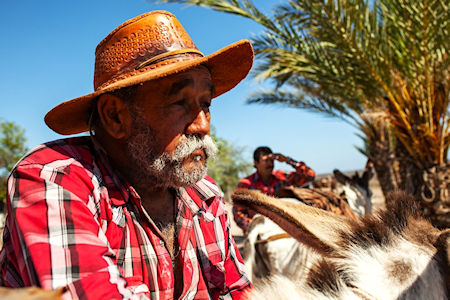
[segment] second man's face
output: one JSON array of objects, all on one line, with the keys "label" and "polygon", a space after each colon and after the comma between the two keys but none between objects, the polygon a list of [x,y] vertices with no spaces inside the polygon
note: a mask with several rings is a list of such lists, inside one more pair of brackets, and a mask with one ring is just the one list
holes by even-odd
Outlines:
[{"label": "second man's face", "polygon": [[271,154],[261,154],[259,158],[259,161],[255,161],[254,163],[257,170],[259,174],[265,176],[271,174],[273,170],[274,166],[274,159],[273,159]]}]

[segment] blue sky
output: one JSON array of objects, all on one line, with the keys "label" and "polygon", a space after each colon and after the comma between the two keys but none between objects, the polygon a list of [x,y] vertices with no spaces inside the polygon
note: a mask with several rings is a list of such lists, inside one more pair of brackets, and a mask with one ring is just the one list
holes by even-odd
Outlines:
[{"label": "blue sky", "polygon": [[[93,91],[94,51],[98,43],[119,24],[142,13],[159,9],[167,10],[175,14],[193,39],[200,51],[209,54],[231,43],[244,38],[249,38],[262,31],[261,27],[246,19],[209,10],[204,8],[173,4],[157,5],[145,0],[84,0],[74,1],[2,0],[0,4],[0,35],[2,39],[0,50],[0,118],[17,123],[25,129],[29,148],[47,141],[64,137],[53,132],[45,125],[43,118],[46,112],[59,103],[89,93]],[[356,135],[356,129],[339,120],[302,110],[275,106],[246,104],[244,99],[263,85],[249,76],[231,91],[215,99],[212,105],[212,123],[218,136],[245,149],[243,155],[251,162],[253,149],[262,144],[295,159],[304,161],[319,173],[329,173],[336,167],[345,171],[364,168],[365,158],[354,147],[362,142]],[[264,11],[268,11],[280,1],[258,0]],[[277,163],[276,168],[289,169],[285,164]]]}]

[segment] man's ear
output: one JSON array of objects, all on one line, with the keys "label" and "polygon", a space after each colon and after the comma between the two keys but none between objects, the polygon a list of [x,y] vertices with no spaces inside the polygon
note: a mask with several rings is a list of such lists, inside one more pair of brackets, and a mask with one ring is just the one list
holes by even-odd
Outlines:
[{"label": "man's ear", "polygon": [[122,100],[116,96],[109,94],[104,94],[99,97],[97,104],[97,108],[99,116],[103,129],[112,137],[116,139],[122,139],[128,137],[130,132],[131,124],[131,117],[127,107],[123,100]]}]

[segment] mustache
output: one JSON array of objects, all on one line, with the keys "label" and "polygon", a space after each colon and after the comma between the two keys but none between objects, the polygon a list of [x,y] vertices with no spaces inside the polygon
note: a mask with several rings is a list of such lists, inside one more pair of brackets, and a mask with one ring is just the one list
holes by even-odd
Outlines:
[{"label": "mustache", "polygon": [[203,150],[206,156],[206,159],[215,159],[218,149],[215,143],[211,137],[207,135],[200,137],[193,135],[183,135],[181,142],[175,147],[173,154],[169,154],[167,151],[163,153],[154,159],[152,163],[152,167],[156,170],[161,171],[165,168],[171,165],[172,166],[181,165],[183,161],[193,154],[194,151],[201,149]]},{"label": "mustache", "polygon": [[184,135],[183,139],[180,143],[175,149],[173,154],[170,160],[177,161],[181,161],[185,159],[191,155],[196,151],[200,149],[204,151],[207,159],[209,158],[214,159],[216,155],[218,150],[212,138],[208,135],[202,136],[204,137],[199,137],[195,135]]}]

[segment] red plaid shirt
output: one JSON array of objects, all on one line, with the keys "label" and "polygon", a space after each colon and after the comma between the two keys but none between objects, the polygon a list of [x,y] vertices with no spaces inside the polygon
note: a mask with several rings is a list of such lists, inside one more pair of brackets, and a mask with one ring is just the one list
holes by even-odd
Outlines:
[{"label": "red plaid shirt", "polygon": [[[257,189],[266,194],[274,196],[279,188],[285,186],[301,186],[315,179],[316,173],[302,162],[296,162],[291,160],[287,162],[297,170],[289,173],[282,171],[273,171],[269,184],[265,184],[260,177],[257,172],[254,173],[240,180],[238,184],[239,188]],[[236,224],[246,232],[249,224],[255,213],[243,206],[239,205],[233,205],[233,216]]]},{"label": "red plaid shirt", "polygon": [[[8,214],[4,235],[4,245],[0,255],[0,285],[9,287],[40,286],[46,290],[66,286],[71,298],[92,299],[127,299],[131,298],[172,299],[174,290],[174,277],[171,257],[158,232],[149,220],[135,190],[115,173],[105,157],[95,150],[87,137],[82,137],[51,142],[40,146],[30,152],[13,170],[8,182]],[[211,178],[207,176],[191,187],[176,190],[178,244],[181,249],[177,257],[183,265],[183,290],[181,299],[239,299],[245,290],[251,286],[245,274],[243,262],[231,235],[230,225],[220,191]]]}]

